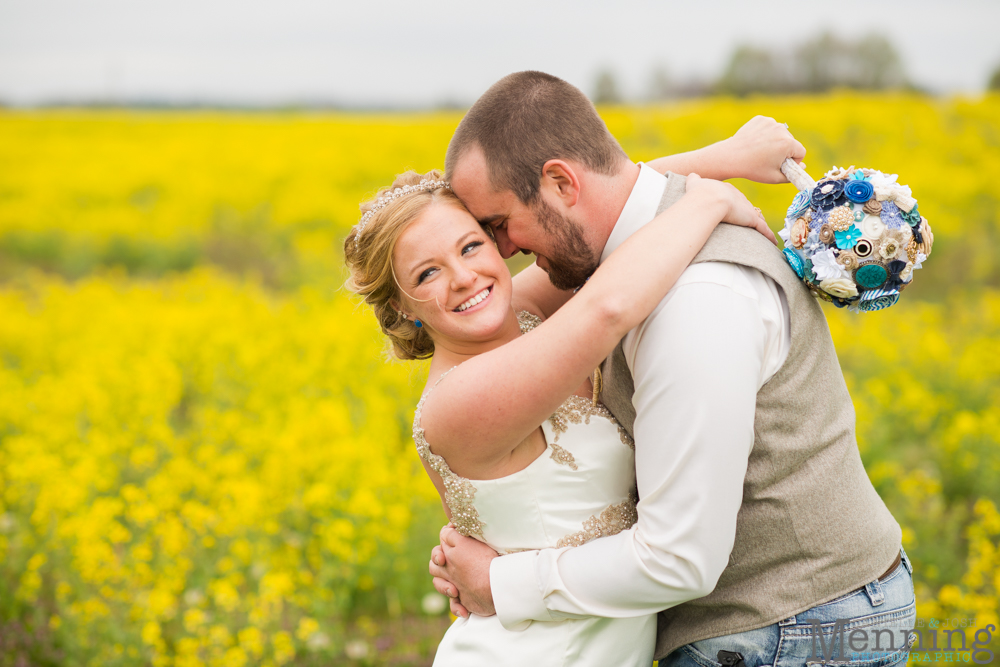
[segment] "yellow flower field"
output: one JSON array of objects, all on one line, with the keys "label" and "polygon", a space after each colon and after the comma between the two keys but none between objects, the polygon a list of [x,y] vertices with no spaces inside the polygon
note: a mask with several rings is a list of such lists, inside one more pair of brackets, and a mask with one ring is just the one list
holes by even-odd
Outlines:
[{"label": "yellow flower field", "polygon": [[[387,361],[377,328],[367,311],[343,292],[339,243],[357,217],[357,204],[402,170],[437,168],[460,113],[377,115],[10,111],[0,113],[0,665],[426,665],[448,619],[436,613],[425,563],[444,514],[410,442],[410,420],[425,368]],[[1000,97],[975,101],[845,94],[820,97],[698,101],[662,107],[601,109],[609,126],[635,160],[686,150],[726,137],[756,113],[785,120],[810,151],[806,161],[815,177],[834,164],[867,166],[900,173],[935,229],[934,253],[897,307],[867,316],[828,309],[828,318],[857,410],[859,443],[869,474],[904,529],[904,544],[915,563],[920,617],[1000,625],[1000,268]],[[777,228],[794,190],[739,182]]]}]

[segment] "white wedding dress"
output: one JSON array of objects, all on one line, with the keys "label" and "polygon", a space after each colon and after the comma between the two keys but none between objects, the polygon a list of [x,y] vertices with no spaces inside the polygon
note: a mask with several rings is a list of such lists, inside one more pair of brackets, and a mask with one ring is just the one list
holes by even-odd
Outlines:
[{"label": "white wedding dress", "polygon": [[[548,448],[522,471],[494,480],[469,480],[452,473],[444,459],[432,453],[421,428],[421,410],[429,390],[417,405],[413,434],[420,456],[444,479],[447,504],[457,531],[485,542],[501,554],[527,550],[575,546],[631,528],[636,521],[634,443],[604,406],[578,396],[570,396],[542,426]],[[439,645],[433,665],[440,667],[508,665],[512,667],[571,665],[575,667],[649,667],[652,663],[657,617],[571,619],[552,622],[531,622],[516,631],[503,628],[496,616],[473,616],[453,622]],[[524,333],[541,322],[536,316],[523,311],[517,315]]]}]

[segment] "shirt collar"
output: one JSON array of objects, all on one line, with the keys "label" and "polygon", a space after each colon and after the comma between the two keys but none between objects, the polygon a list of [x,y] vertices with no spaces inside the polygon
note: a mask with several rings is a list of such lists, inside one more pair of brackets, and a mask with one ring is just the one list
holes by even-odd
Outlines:
[{"label": "shirt collar", "polygon": [[666,177],[643,163],[639,163],[640,173],[627,201],[610,235],[602,253],[600,261],[604,261],[630,236],[655,217],[667,183]]}]

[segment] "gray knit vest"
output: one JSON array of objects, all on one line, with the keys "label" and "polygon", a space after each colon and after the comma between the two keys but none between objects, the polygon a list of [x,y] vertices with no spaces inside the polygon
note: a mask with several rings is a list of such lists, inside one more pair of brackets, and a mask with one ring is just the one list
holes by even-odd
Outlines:
[{"label": "gray knit vest", "polygon": [[[783,289],[790,310],[791,346],[782,368],[757,392],[754,427],[755,437],[743,486],[743,502],[738,514],[735,542],[729,561],[714,590],[708,595],[659,613],[656,659],[688,643],[774,624],[872,582],[884,572],[899,552],[902,531],[868,479],[855,440],[855,414],[822,308],[772,244],[752,229],[723,224],[718,226],[693,262],[725,261],[753,268],[771,278]],[[602,401],[631,435],[634,428],[633,381],[620,343],[604,363]],[[685,177],[670,173],[658,213],[676,202],[685,192]],[[639,444],[644,447],[670,447],[669,442]]]}]

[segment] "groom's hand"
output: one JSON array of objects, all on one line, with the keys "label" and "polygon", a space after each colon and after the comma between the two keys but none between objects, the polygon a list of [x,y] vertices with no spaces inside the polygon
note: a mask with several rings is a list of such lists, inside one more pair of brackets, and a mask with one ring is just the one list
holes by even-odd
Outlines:
[{"label": "groom's hand", "polygon": [[466,618],[471,613],[482,616],[490,616],[495,614],[489,576],[490,562],[499,555],[487,545],[475,539],[462,536],[450,524],[441,529],[439,546],[433,549],[429,569],[436,591],[450,598],[452,614]]},{"label": "groom's hand", "polygon": [[787,179],[780,170],[780,166],[787,157],[801,163],[806,153],[804,146],[793,137],[786,125],[768,117],[756,116],[739,129],[732,137],[721,143],[726,145],[732,177],[739,177],[762,183],[786,183]]}]

